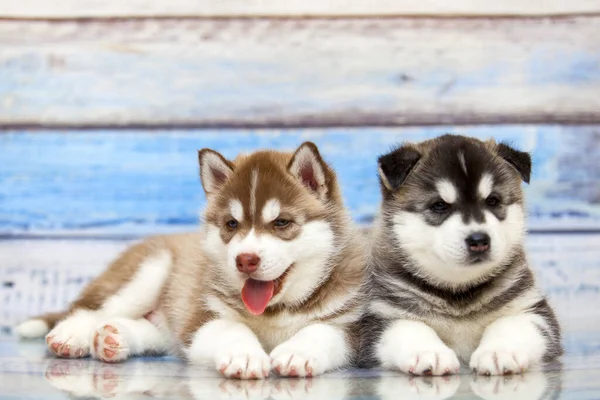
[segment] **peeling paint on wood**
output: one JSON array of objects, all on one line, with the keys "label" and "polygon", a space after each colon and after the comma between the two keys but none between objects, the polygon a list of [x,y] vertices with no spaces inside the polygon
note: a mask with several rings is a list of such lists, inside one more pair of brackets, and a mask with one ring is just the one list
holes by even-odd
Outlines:
[{"label": "peeling paint on wood", "polygon": [[0,21],[0,126],[36,125],[69,127],[102,126],[281,126],[394,125],[489,123],[600,122],[600,17],[567,18],[517,19],[430,19],[410,18],[329,20],[309,19],[238,19],[216,20],[179,19],[60,21]]},{"label": "peeling paint on wood", "polygon": [[596,13],[600,11],[600,1],[596,0],[511,0],[493,1],[471,0],[367,0],[287,0],[283,1],[239,0],[216,1],[212,0],[82,0],[22,0],[0,2],[0,15],[19,18],[55,18],[181,16],[222,17],[241,16],[369,16],[392,15],[425,15],[429,16],[462,15],[470,16],[493,15],[554,15],[584,13]]}]

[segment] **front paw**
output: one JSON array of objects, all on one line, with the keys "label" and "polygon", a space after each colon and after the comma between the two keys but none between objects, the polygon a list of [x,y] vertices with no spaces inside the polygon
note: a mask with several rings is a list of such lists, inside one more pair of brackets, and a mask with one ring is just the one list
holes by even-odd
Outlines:
[{"label": "front paw", "polygon": [[270,368],[270,358],[262,349],[254,351],[244,351],[230,352],[217,358],[216,364],[217,370],[227,378],[248,379],[262,379],[269,376]]},{"label": "front paw", "polygon": [[296,377],[310,377],[324,373],[327,368],[327,361],[323,355],[316,354],[315,349],[306,344],[289,342],[285,342],[274,349],[270,355],[272,368],[279,376]]},{"label": "front paw", "polygon": [[470,361],[470,368],[476,373],[480,375],[506,375],[523,373],[530,367],[531,361],[526,351],[515,349],[498,348],[490,346],[480,346],[473,354]]},{"label": "front paw", "polygon": [[454,351],[446,347],[422,351],[407,351],[403,354],[399,354],[396,360],[396,366],[402,371],[414,375],[430,375],[437,376],[455,374],[459,374],[460,363]]}]

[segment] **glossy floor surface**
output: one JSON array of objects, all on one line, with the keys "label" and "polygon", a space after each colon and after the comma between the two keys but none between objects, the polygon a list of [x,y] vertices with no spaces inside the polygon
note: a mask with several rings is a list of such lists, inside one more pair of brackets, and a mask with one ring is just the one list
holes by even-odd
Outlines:
[{"label": "glossy floor surface", "polygon": [[[464,368],[460,376],[444,377],[412,377],[393,372],[358,370],[337,372],[311,379],[276,379],[247,382],[223,379],[214,371],[189,366],[173,358],[141,358],[114,365],[106,364],[91,360],[61,360],[48,357],[43,341],[18,342],[10,332],[10,326],[26,314],[35,313],[40,303],[49,308],[74,296],[83,282],[78,271],[93,275],[100,271],[101,265],[127,244],[123,242],[0,241],[0,270],[4,284],[0,291],[0,399],[122,398],[127,399],[155,398],[216,399],[402,399],[410,398],[427,399],[461,398],[510,399],[600,399],[600,235],[586,234],[554,235],[530,235],[527,243],[530,259],[535,268],[539,284],[547,292],[564,328],[565,356],[542,371],[530,372],[520,376],[494,377],[474,377]],[[43,286],[35,286],[40,282],[50,282]],[[67,269],[78,264],[79,270]],[[79,259],[84,256],[86,263]]]},{"label": "glossy floor surface", "polygon": [[[0,342],[0,399],[34,398],[41,399],[84,398],[121,398],[125,399],[152,398],[215,399],[403,399],[443,399],[447,398],[476,399],[600,399],[600,356],[597,351],[582,355],[566,355],[561,362],[550,365],[545,372],[530,372],[521,376],[491,377],[476,377],[463,370],[461,376],[441,377],[410,377],[400,373],[371,370],[358,370],[338,372],[311,379],[290,379],[270,378],[264,381],[227,380],[212,371],[188,366],[177,360],[168,358],[134,359],[122,364],[111,365],[91,360],[67,360],[48,358],[42,342],[18,343],[10,338]],[[594,337],[582,337],[581,340],[592,341],[598,346],[598,335]]]}]

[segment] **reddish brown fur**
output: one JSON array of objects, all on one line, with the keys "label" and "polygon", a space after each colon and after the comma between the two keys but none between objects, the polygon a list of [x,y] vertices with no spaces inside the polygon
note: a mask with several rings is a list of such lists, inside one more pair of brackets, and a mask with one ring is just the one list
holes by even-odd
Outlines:
[{"label": "reddish brown fur", "polygon": [[[164,315],[170,329],[181,344],[189,345],[193,334],[206,322],[219,317],[218,313],[205,307],[205,300],[212,295],[238,315],[237,319],[253,327],[270,326],[281,317],[297,315],[311,315],[313,320],[334,323],[347,313],[359,314],[363,303],[361,288],[364,280],[365,252],[362,238],[354,228],[344,208],[334,171],[318,156],[324,171],[325,186],[317,188],[317,196],[288,172],[294,154],[263,151],[240,157],[231,162],[223,160],[234,171],[217,193],[209,194],[205,217],[206,224],[220,227],[222,240],[227,244],[233,235],[227,230],[226,223],[229,218],[229,202],[233,197],[242,201],[245,217],[237,234],[243,234],[253,228],[260,233],[268,233],[285,240],[292,240],[300,233],[302,223],[314,220],[323,220],[329,223],[335,235],[335,250],[325,268],[322,283],[300,304],[278,304],[268,308],[261,316],[252,316],[243,305],[239,290],[224,278],[219,262],[203,251],[204,232],[187,234],[153,237],[128,249],[102,274],[88,285],[70,308],[71,312],[81,308],[96,310],[130,281],[144,260],[165,249],[172,255],[171,271],[160,298],[156,300],[158,312]],[[270,198],[277,198],[281,204],[281,215],[300,222],[284,229],[275,229],[272,224],[263,222],[259,212]],[[253,171],[258,171],[256,198],[256,216],[250,208],[250,188]],[[349,332],[349,343],[354,347],[357,338]],[[349,292],[356,292],[355,296],[337,303],[346,298]],[[139,317],[153,310],[145,310]],[[319,200],[321,194],[326,201]]]}]

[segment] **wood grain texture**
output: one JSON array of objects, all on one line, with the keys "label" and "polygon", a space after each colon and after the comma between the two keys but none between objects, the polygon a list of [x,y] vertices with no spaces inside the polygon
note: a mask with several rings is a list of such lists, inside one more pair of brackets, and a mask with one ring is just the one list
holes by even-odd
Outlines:
[{"label": "wood grain texture", "polygon": [[292,150],[306,140],[315,141],[324,157],[337,171],[347,206],[355,220],[361,223],[370,223],[378,208],[380,200],[376,163],[377,157],[403,141],[421,141],[447,132],[460,133],[486,139],[490,137],[511,142],[520,149],[532,151],[534,166],[531,185],[526,186],[530,228],[540,231],[562,229],[571,230],[600,230],[600,165],[600,126],[507,126],[399,128],[256,130],[93,131],[65,133],[61,131],[27,132],[15,131],[0,135],[0,235],[39,235],[54,234],[81,235],[127,235],[195,229],[200,211],[206,202],[199,181],[196,150],[205,147],[212,148],[233,159],[238,153],[267,148]]},{"label": "wood grain texture", "polygon": [[0,21],[0,126],[36,125],[66,127],[147,126],[282,126],[334,126],[490,123],[515,122],[535,123],[554,122],[582,123],[600,122],[600,20],[600,16],[532,19],[446,19],[401,18],[381,19],[229,19],[223,20],[171,19],[62,21]]},{"label": "wood grain texture", "polygon": [[600,1],[596,0],[505,0],[499,1],[465,0],[331,0],[283,0],[274,1],[252,0],[194,0],[62,0],[22,0],[0,2],[0,15],[8,17],[25,18],[53,18],[178,16],[226,17],[237,16],[359,16],[404,15],[444,16],[451,15],[471,16],[492,15],[556,15],[600,12]]}]

